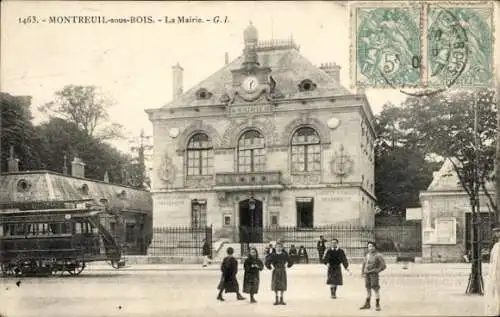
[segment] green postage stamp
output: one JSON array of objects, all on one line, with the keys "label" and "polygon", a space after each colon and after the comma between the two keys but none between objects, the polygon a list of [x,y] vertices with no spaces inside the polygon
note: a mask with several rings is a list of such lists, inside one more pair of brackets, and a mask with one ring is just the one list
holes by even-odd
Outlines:
[{"label": "green postage stamp", "polygon": [[492,2],[438,1],[414,1],[408,2],[395,1],[391,2],[350,2],[351,50],[351,72],[352,86],[368,88],[442,88],[491,87],[494,83],[494,7]]}]

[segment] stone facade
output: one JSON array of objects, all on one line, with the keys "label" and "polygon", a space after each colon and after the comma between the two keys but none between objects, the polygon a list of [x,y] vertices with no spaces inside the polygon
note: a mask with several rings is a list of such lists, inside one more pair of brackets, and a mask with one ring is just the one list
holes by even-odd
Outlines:
[{"label": "stone facade", "polygon": [[[312,217],[305,226],[317,226],[336,223],[353,224],[374,227],[374,160],[373,145],[375,137],[372,112],[364,95],[352,95],[333,77],[324,70],[314,66],[299,54],[298,47],[291,41],[258,43],[256,32],[251,25],[245,32],[245,47],[244,54],[225,66],[218,72],[159,109],[146,110],[153,124],[154,152],[152,186],[155,226],[193,226],[196,212],[203,212],[202,223],[214,226],[217,236],[237,241],[245,207],[240,203],[247,201],[249,205],[256,201],[259,217],[250,219],[253,226],[304,226],[298,219],[297,200],[312,208]],[[208,144],[204,154],[197,154],[190,150],[190,143],[201,135]],[[315,144],[292,146],[300,133],[314,133]],[[251,135],[260,137],[258,145],[252,144],[245,153],[243,140]],[[194,159],[194,155],[207,155],[206,161]]]},{"label": "stone facade", "polygon": [[[471,215],[471,207],[468,195],[461,187],[457,176],[449,159],[447,159],[439,171],[434,174],[433,180],[426,191],[420,193],[420,199],[422,206],[422,261],[429,262],[452,262],[463,261],[463,256],[469,249],[468,231]],[[489,226],[488,222],[490,214],[487,205],[490,203],[483,191],[480,195],[480,206],[482,225],[485,231]],[[485,238],[483,242],[483,247],[488,248],[488,242]],[[488,232],[484,231],[482,237],[488,237]],[[488,186],[493,196],[494,194],[492,186]]]}]

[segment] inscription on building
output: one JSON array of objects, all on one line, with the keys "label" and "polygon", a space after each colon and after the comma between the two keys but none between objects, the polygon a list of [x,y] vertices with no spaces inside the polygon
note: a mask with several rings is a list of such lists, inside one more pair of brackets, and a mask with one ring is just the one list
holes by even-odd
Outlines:
[{"label": "inscription on building", "polygon": [[319,195],[319,199],[324,202],[328,202],[345,201],[349,201],[353,199],[353,195],[349,195],[348,191],[339,191],[337,192],[327,193],[321,194]]},{"label": "inscription on building", "polygon": [[229,115],[242,115],[246,114],[263,113],[269,113],[273,112],[274,106],[270,104],[263,104],[259,105],[249,105],[233,106],[229,107]]},{"label": "inscription on building", "polygon": [[185,205],[186,201],[185,198],[177,197],[171,197],[167,198],[160,198],[155,200],[154,203],[156,206],[161,207],[174,207],[181,206]]}]

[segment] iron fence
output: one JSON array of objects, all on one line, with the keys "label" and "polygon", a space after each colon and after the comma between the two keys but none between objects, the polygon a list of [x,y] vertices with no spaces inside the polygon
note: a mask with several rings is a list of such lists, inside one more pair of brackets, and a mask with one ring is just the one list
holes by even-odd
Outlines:
[{"label": "iron fence", "polygon": [[154,256],[203,256],[203,246],[205,239],[211,247],[212,245],[212,226],[207,226],[205,227],[157,227],[153,228],[153,239],[148,251],[148,254]]},{"label": "iron fence", "polygon": [[[327,249],[331,239],[335,238],[339,240],[339,244],[344,250],[348,257],[359,257],[364,255],[366,251],[366,246],[369,241],[373,241],[374,237],[374,232],[372,228],[352,225],[329,225],[325,226],[319,226],[310,228],[288,227],[276,227],[256,228],[254,232],[248,236],[254,237],[262,234],[262,243],[252,243],[252,241],[242,241],[242,255],[246,255],[248,251],[249,247],[255,247],[260,254],[263,254],[267,245],[272,242],[281,241],[288,252],[294,246],[297,250],[301,247],[305,248],[307,255],[307,263],[319,263],[319,257],[317,245],[321,235],[327,240],[326,245]],[[250,228],[245,230],[252,231]]]},{"label": "iron fence", "polygon": [[[239,253],[243,256],[247,256],[249,247],[255,247],[261,256],[263,256],[266,246],[277,241],[282,241],[287,251],[293,246],[298,250],[302,245],[308,254],[308,263],[319,263],[319,256],[317,246],[320,236],[325,237],[327,249],[332,238],[339,239],[339,244],[350,258],[358,258],[365,255],[368,241],[375,241],[380,251],[386,254],[400,255],[410,253],[414,256],[419,256],[421,252],[421,236],[420,223],[414,224],[388,225],[375,228],[352,225],[330,225],[307,228],[279,226],[259,228],[236,228],[240,230],[245,229],[245,235],[236,235],[241,240],[233,242],[242,245]],[[148,251],[148,255],[159,256],[202,256],[203,240],[207,241],[211,247],[211,252],[213,256],[218,251],[213,249],[217,234],[217,230],[210,226],[198,228],[188,227],[160,227],[153,228],[153,239]]]}]

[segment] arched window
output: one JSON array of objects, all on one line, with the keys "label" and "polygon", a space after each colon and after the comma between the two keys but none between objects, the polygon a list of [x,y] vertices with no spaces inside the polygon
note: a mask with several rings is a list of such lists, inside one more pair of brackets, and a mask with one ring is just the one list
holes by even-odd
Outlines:
[{"label": "arched window", "polygon": [[264,154],[265,142],[264,138],[257,130],[249,130],[242,135],[239,140],[238,145],[238,171],[243,172],[253,172],[264,171],[265,165],[265,152]]},{"label": "arched window", "polygon": [[187,151],[187,176],[211,175],[213,166],[213,147],[210,138],[205,133],[199,133],[192,136],[188,142]]},{"label": "arched window", "polygon": [[309,127],[304,127],[297,130],[292,136],[291,147],[292,171],[297,172],[316,172],[321,170],[321,162],[320,157],[321,153],[320,148],[320,139],[318,133],[313,129]]}]

